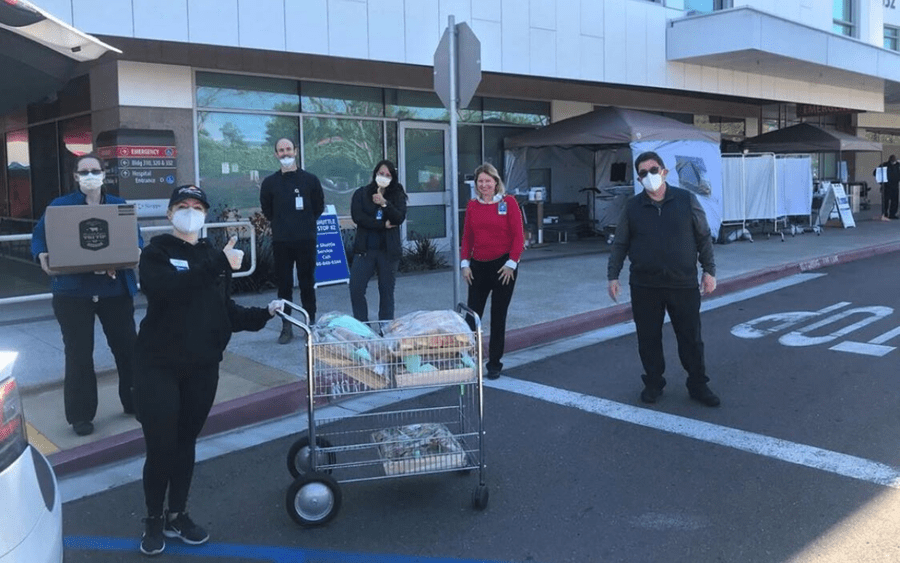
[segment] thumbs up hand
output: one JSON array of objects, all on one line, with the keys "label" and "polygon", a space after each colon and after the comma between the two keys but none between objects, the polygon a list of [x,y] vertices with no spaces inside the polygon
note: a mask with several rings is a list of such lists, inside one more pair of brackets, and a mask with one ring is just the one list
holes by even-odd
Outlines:
[{"label": "thumbs up hand", "polygon": [[234,270],[239,270],[242,265],[244,253],[242,250],[236,249],[234,247],[237,241],[237,236],[233,234],[223,249],[224,252],[233,271]]}]

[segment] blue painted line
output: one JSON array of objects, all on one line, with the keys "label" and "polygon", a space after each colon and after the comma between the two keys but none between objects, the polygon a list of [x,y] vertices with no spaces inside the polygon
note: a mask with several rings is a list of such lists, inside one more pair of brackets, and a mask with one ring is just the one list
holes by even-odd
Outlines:
[{"label": "blue painted line", "polygon": [[[306,549],[232,544],[206,544],[199,546],[187,546],[176,540],[166,542],[165,554],[215,558],[230,557],[274,563],[456,563],[502,563],[504,562],[479,559],[465,559],[418,557],[391,555],[366,554]],[[65,536],[64,541],[65,548],[71,550],[100,551],[118,551],[139,552],[139,540],[108,537],[80,536]]]}]

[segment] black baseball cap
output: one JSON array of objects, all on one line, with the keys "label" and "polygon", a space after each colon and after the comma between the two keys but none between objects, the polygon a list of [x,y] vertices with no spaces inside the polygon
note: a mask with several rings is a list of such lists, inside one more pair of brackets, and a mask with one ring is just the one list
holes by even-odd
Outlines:
[{"label": "black baseball cap", "polygon": [[193,185],[183,185],[174,190],[170,198],[168,206],[170,208],[174,205],[186,199],[194,199],[200,201],[207,210],[210,206],[207,197],[204,191]]}]

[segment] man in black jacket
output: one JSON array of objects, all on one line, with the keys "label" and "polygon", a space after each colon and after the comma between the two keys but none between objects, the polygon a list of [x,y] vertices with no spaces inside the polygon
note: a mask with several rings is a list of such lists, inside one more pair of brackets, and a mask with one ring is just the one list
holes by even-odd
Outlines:
[{"label": "man in black jacket", "polygon": [[[324,210],[324,194],[319,178],[299,168],[296,161],[296,149],[291,139],[283,138],[276,141],[275,154],[281,165],[280,170],[264,179],[260,191],[260,201],[262,212],[271,224],[274,262],[279,298],[291,302],[295,264],[302,306],[310,316],[310,322],[314,323],[316,314],[315,271],[317,252],[317,221]],[[293,337],[291,324],[284,319],[282,331],[277,341],[281,344],[287,344]]]},{"label": "man in black jacket", "polygon": [[900,219],[897,214],[898,212],[898,199],[900,199],[900,164],[895,155],[890,155],[888,161],[879,166],[886,168],[886,182],[882,184],[883,195],[882,220],[895,220]]},{"label": "man in black jacket", "polygon": [[[617,302],[620,289],[618,279],[626,254],[630,261],[630,283],[632,311],[637,333],[639,352],[645,373],[642,377],[645,386],[640,396],[644,403],[655,403],[661,395],[666,382],[663,376],[665,368],[661,329],[667,311],[677,339],[679,358],[688,375],[687,384],[690,398],[712,407],[720,405],[720,399],[708,388],[700,321],[700,296],[714,292],[716,287],[715,270],[711,235],[705,214],[696,197],[691,192],[666,185],[667,171],[660,156],[654,152],[644,152],[636,158],[635,169],[644,191],[628,199],[616,227],[613,246],[608,262],[609,296]],[[700,292],[698,288],[697,265],[698,259],[703,269]]]}]

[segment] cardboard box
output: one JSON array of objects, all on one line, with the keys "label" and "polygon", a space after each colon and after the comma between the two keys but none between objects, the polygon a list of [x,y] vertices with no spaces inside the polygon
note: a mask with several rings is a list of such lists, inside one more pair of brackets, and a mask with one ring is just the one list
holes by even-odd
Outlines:
[{"label": "cardboard box", "polygon": [[135,268],[139,259],[136,210],[133,204],[97,205],[50,206],[45,210],[45,230],[48,248],[49,268],[62,273],[74,273]]}]

